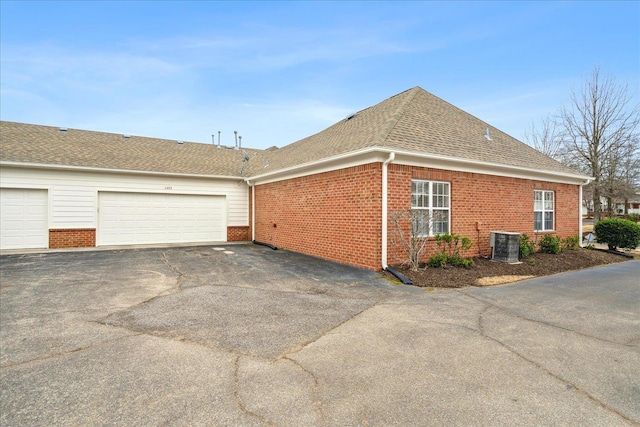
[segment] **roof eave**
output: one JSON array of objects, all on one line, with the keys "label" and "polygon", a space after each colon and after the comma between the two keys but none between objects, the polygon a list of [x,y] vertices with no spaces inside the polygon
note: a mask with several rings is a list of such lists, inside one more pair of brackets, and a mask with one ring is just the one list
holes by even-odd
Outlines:
[{"label": "roof eave", "polygon": [[342,154],[245,178],[246,181],[256,184],[262,184],[300,177],[375,162],[383,162],[392,151],[396,156],[394,163],[404,164],[414,166],[501,176],[573,184],[586,184],[594,178],[584,175],[530,168],[451,157],[422,153],[413,151],[399,150],[387,147],[368,147],[363,149]]},{"label": "roof eave", "polygon": [[170,172],[117,169],[101,168],[81,166],[61,165],[5,161],[0,161],[0,167],[26,168],[35,169],[57,170],[64,171],[89,172],[99,173],[126,174],[154,176],[188,177],[195,178],[217,179],[234,180],[245,180],[242,176],[195,174]]},{"label": "roof eave", "polygon": [[416,166],[427,167],[465,172],[487,174],[508,177],[556,182],[574,184],[585,184],[593,180],[593,177],[575,173],[571,173],[541,169],[529,168],[519,166],[452,157],[436,155],[432,154],[382,148],[381,151],[387,153],[392,152],[396,152],[396,161],[393,163],[399,163]]}]

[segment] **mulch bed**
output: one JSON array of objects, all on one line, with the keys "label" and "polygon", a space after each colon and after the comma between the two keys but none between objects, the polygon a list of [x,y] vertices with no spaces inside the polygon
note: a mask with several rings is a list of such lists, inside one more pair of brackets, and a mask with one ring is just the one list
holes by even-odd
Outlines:
[{"label": "mulch bed", "polygon": [[[517,276],[544,276],[572,270],[576,270],[596,266],[626,261],[629,259],[619,255],[596,250],[579,249],[574,251],[567,251],[557,254],[536,253],[519,264],[510,264],[499,262],[495,262],[485,258],[473,258],[475,265],[468,269],[458,267],[438,268],[428,267],[422,270],[415,272],[404,266],[394,266],[395,269],[413,281],[414,286],[425,287],[440,287],[455,288],[478,285],[478,279],[499,276],[514,276],[514,281],[521,280]],[[397,279],[388,273],[384,273],[392,280]]]}]

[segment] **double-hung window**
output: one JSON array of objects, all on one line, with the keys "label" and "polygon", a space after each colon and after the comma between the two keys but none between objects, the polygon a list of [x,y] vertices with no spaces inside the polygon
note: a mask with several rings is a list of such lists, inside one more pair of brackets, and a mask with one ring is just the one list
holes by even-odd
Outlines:
[{"label": "double-hung window", "polygon": [[534,231],[550,231],[554,229],[554,191],[536,190],[534,192]]},{"label": "double-hung window", "polygon": [[450,216],[450,186],[448,182],[444,182],[420,180],[412,180],[412,189],[411,206],[413,213],[412,236],[427,236],[449,232]]}]

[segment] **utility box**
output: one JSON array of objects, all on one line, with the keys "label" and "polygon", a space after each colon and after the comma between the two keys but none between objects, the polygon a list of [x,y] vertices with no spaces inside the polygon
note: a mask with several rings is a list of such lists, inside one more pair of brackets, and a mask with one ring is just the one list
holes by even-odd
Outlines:
[{"label": "utility box", "polygon": [[490,234],[490,245],[492,248],[492,259],[496,261],[511,263],[519,263],[519,249],[520,235],[519,233],[500,231],[492,231]]}]

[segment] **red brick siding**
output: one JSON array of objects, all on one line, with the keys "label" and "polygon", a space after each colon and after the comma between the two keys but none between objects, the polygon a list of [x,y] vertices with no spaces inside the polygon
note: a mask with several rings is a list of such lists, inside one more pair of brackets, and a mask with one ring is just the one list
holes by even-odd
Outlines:
[{"label": "red brick siding", "polygon": [[53,249],[81,247],[96,247],[96,229],[49,229],[49,248]]},{"label": "red brick siding", "polygon": [[250,240],[250,228],[247,226],[227,226],[227,241],[231,242],[234,241],[246,241]]},{"label": "red brick siding", "polygon": [[372,269],[378,268],[380,263],[381,215],[381,163],[370,164],[273,183],[256,186],[256,240],[272,244],[282,248],[312,255],[339,262]]},{"label": "red brick siding", "polygon": [[[411,200],[411,179],[423,179],[449,182],[451,195],[451,232],[471,238],[474,244],[468,255],[486,255],[490,254],[489,239],[490,232],[495,230],[527,233],[531,238],[535,238],[533,219],[533,204],[534,190],[550,190],[555,192],[555,230],[551,233],[564,237],[579,234],[579,189],[577,185],[562,184],[481,174],[449,171],[390,164],[389,169],[389,212],[410,208]],[[390,227],[388,263],[392,264],[403,258],[399,251],[390,244],[393,231]],[[434,245],[429,245],[429,251],[433,253]]]},{"label": "red brick siding", "polygon": [[[256,187],[256,240],[273,244],[280,247],[339,262],[376,270],[381,267],[381,163],[376,163],[262,185]],[[555,229],[552,233],[563,237],[579,234],[578,186],[496,176],[390,164],[388,178],[389,201],[387,211],[409,209],[411,201],[411,179],[420,179],[450,182],[451,200],[451,232],[471,238],[474,244],[468,255],[489,255],[489,232],[495,230],[526,233],[534,239],[533,220],[533,193],[535,189],[555,191]],[[392,244],[393,225],[389,220],[388,235],[388,264],[394,264],[402,259],[400,250]]]}]

